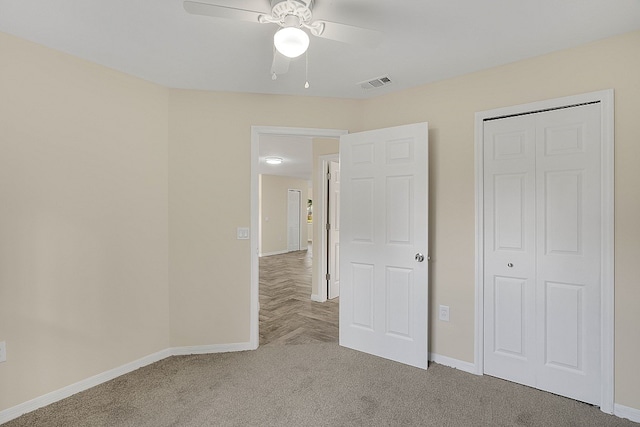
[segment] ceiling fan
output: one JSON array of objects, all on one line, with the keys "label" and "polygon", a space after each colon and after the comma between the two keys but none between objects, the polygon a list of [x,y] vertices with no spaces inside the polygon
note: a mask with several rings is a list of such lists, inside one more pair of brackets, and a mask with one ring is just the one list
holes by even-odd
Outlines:
[{"label": "ceiling fan", "polygon": [[309,43],[309,37],[303,29],[306,29],[314,36],[366,47],[375,47],[381,42],[382,32],[339,23],[313,19],[312,12],[315,0],[270,0],[271,12],[261,12],[218,4],[213,0],[205,2],[186,0],[184,4],[184,9],[191,14],[211,16],[221,18],[261,23],[273,23],[282,27],[274,34],[274,54],[271,72],[273,77],[288,72],[290,59],[300,56],[307,50]]}]

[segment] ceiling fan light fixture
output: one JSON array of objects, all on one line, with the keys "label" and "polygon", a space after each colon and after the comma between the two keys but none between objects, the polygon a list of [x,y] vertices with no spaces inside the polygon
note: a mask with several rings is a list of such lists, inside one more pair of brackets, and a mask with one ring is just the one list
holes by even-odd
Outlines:
[{"label": "ceiling fan light fixture", "polygon": [[307,49],[309,45],[309,37],[306,32],[299,28],[293,27],[286,27],[278,30],[274,36],[274,44],[277,50],[283,55],[290,58],[295,58],[303,54]]}]

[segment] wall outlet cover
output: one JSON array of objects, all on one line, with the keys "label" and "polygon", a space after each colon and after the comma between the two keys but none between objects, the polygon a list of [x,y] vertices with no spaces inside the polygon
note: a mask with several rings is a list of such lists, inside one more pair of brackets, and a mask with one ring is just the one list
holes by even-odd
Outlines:
[{"label": "wall outlet cover", "polygon": [[440,305],[439,308],[439,319],[443,321],[449,321],[449,306]]}]

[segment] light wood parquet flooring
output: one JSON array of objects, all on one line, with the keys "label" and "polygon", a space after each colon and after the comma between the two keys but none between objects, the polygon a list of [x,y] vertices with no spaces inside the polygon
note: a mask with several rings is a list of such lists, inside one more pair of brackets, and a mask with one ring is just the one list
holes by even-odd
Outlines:
[{"label": "light wood parquet flooring", "polygon": [[311,250],[305,250],[270,256],[260,258],[259,269],[259,300],[260,304],[259,325],[260,345],[284,345],[323,342],[338,342],[338,298],[321,303],[311,301],[311,271],[312,265]]}]

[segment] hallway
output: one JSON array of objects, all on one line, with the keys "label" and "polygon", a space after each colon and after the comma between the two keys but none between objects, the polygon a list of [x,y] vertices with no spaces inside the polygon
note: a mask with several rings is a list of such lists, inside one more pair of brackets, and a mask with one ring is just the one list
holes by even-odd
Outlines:
[{"label": "hallway", "polygon": [[260,345],[282,345],[324,342],[338,342],[338,298],[321,303],[311,301],[311,284],[312,266],[311,249],[303,251],[297,251],[284,254],[261,257],[259,263],[260,276],[259,281],[259,300],[260,304],[259,325]]}]

